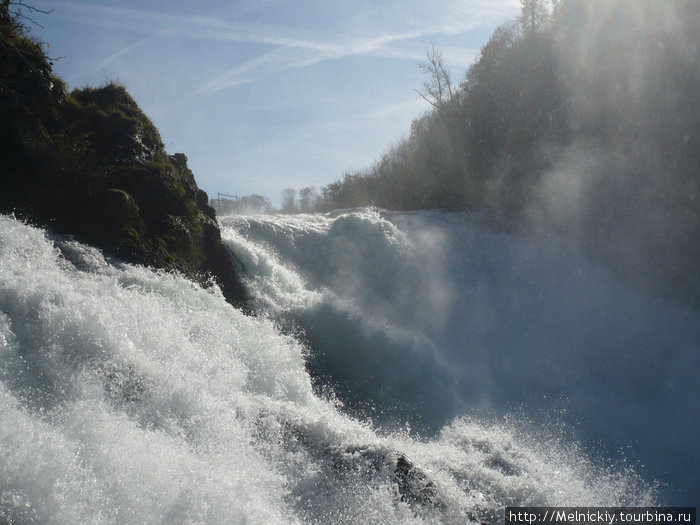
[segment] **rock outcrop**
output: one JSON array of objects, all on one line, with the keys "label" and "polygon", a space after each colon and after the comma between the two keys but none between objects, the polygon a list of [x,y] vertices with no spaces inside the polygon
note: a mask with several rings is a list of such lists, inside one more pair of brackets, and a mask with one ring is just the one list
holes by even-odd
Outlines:
[{"label": "rock outcrop", "polygon": [[240,278],[243,266],[222,242],[214,210],[209,206],[206,193],[199,189],[184,153],[168,154],[155,127],[123,86],[113,82],[97,88],[83,88],[67,93],[64,82],[52,73],[51,63],[40,45],[27,36],[21,26],[5,12],[0,11],[0,140],[0,212],[9,213],[61,233],[67,233],[125,261],[178,271],[203,284],[216,280],[228,301],[240,307],[246,304],[246,294]]}]

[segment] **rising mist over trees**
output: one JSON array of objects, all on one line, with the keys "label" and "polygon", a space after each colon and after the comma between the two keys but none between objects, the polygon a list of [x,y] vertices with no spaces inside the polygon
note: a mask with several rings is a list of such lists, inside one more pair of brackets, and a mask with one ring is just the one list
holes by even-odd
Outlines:
[{"label": "rising mist over trees", "polygon": [[541,0],[523,0],[523,16],[499,27],[481,51],[480,59],[471,67],[453,95],[438,92],[441,79],[450,79],[432,71],[441,68],[439,52],[431,50],[424,68],[432,76],[421,93],[435,108],[413,122],[409,136],[398,141],[370,168],[345,175],[344,179],[323,188],[326,208],[373,204],[393,209],[454,208],[483,208],[517,218],[538,191],[541,176],[555,168],[572,144],[617,151],[635,161],[673,154],[671,169],[690,183],[699,154],[691,139],[697,130],[698,31],[698,3],[693,1],[659,2],[640,0],[615,2],[560,0],[554,12]]},{"label": "rising mist over trees", "polygon": [[700,145],[699,54],[700,2],[689,0],[662,2],[651,0],[557,0],[522,0],[522,15],[496,29],[458,86],[453,85],[437,49],[429,49],[423,69],[427,79],[418,93],[432,104],[432,110],[413,121],[409,135],[395,142],[375,164],[322,188],[321,210],[372,205],[393,210],[441,209],[474,211],[517,229],[553,231],[573,237],[588,251],[631,279],[675,289],[680,294],[700,297]]}]

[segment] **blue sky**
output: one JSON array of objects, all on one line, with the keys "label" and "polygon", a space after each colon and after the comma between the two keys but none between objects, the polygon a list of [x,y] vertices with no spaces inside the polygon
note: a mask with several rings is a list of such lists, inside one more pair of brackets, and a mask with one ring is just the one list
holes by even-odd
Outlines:
[{"label": "blue sky", "polygon": [[34,34],[50,44],[49,55],[60,58],[54,68],[72,88],[118,80],[123,83],[160,130],[168,152],[185,152],[200,187],[209,193],[264,194],[277,204],[283,188],[319,187],[340,178],[345,171],[369,166],[390,144],[409,132],[411,120],[429,108],[414,90],[426,79],[417,64],[425,58],[426,49],[433,44],[443,50],[443,59],[459,82],[496,26],[519,12],[519,0],[216,0],[201,2],[139,0],[64,1],[40,0],[28,3],[54,12],[34,17],[45,27],[32,29]]}]

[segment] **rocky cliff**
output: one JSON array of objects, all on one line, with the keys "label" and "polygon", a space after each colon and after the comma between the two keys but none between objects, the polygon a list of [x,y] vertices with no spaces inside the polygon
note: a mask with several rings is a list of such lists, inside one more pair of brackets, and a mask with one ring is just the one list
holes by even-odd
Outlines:
[{"label": "rocky cliff", "polygon": [[168,154],[155,127],[123,86],[113,82],[97,88],[85,88],[67,92],[64,82],[52,72],[52,63],[46,56],[41,45],[30,38],[22,27],[0,6],[0,183],[0,210],[88,242],[125,261],[178,271],[203,284],[216,281],[229,301],[238,306],[245,305],[246,295],[240,279],[243,265],[222,243],[214,210],[209,206],[206,193],[199,189],[184,153]]}]

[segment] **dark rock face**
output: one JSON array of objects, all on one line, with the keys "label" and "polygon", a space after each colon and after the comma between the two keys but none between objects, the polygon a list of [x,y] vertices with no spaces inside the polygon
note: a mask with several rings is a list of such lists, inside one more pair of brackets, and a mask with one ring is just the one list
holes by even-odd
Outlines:
[{"label": "dark rock face", "polygon": [[11,213],[60,233],[69,233],[125,261],[178,271],[204,285],[213,277],[229,301],[238,306],[246,305],[246,293],[240,279],[242,264],[223,246],[214,210],[209,206],[206,193],[199,189],[183,153],[168,155],[157,130],[123,86],[113,83],[97,88],[85,88],[66,94],[64,83],[52,74],[51,67],[40,46],[24,35],[22,28],[4,12],[0,11],[0,140],[0,212]]},{"label": "dark rock face", "polygon": [[393,473],[400,493],[402,501],[406,501],[413,506],[417,505],[430,506],[440,506],[439,494],[435,485],[424,472],[417,468],[404,454],[400,454],[397,459]]}]

